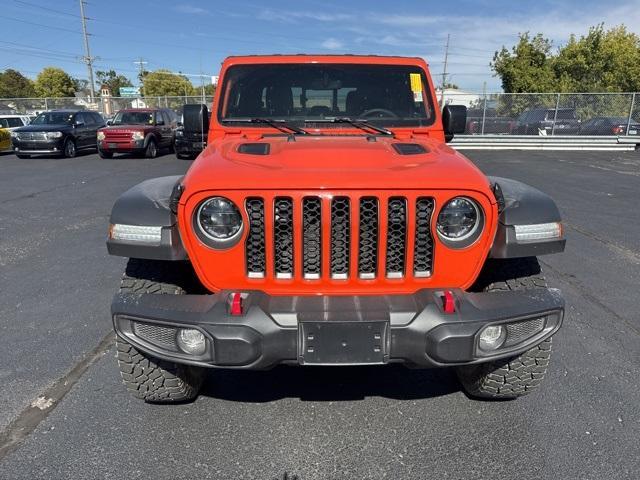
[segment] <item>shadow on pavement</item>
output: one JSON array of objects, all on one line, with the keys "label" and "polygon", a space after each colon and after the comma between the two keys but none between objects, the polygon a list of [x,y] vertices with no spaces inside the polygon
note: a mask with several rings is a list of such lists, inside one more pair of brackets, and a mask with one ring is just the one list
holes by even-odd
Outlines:
[{"label": "shadow on pavement", "polygon": [[268,371],[211,370],[206,378],[200,395],[231,401],[246,402],[268,402],[286,398],[298,398],[304,401],[344,401],[363,400],[367,397],[380,397],[401,400],[423,399],[444,396],[461,390],[454,373],[452,369],[409,369],[400,365],[390,365],[378,367],[296,367],[280,366]]}]

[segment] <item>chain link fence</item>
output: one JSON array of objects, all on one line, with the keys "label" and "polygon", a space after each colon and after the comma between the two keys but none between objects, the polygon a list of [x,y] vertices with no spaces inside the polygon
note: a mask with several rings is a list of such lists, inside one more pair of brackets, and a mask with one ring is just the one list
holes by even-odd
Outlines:
[{"label": "chain link fence", "polygon": [[512,94],[501,93],[491,94],[459,93],[447,91],[441,98],[444,104],[463,105],[467,107],[467,122],[465,134],[472,135],[490,135],[579,136],[640,136],[640,93],[568,93]]},{"label": "chain link fence", "polygon": [[214,97],[198,95],[200,96],[173,96],[151,97],[95,97],[93,103],[89,97],[38,98],[0,99],[0,114],[21,114],[34,115],[43,111],[54,109],[84,109],[97,111],[107,118],[113,116],[118,110],[128,108],[168,108],[174,110],[179,116],[182,112],[182,107],[186,104],[198,104],[203,103],[210,106]]},{"label": "chain link fence", "polygon": [[[557,136],[640,136],[640,93],[595,93],[487,94],[448,91],[438,96],[442,104],[464,105],[468,108],[465,134],[479,136],[496,135]],[[170,108],[180,115],[185,104],[203,103],[210,106],[213,98],[209,96],[165,96],[161,97],[96,97],[92,103],[88,97],[11,99],[0,99],[0,113],[33,114],[52,109],[79,108],[97,111],[109,118],[121,109],[151,107]]]}]

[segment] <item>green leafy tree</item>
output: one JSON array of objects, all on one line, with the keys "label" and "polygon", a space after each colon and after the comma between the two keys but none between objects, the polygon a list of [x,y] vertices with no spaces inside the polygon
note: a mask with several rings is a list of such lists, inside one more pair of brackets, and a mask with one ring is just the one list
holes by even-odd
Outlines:
[{"label": "green leafy tree", "polygon": [[3,72],[0,72],[0,98],[29,98],[35,96],[35,89],[32,81],[17,71],[12,69],[8,69]]},{"label": "green leafy tree", "polygon": [[98,84],[98,88],[105,84],[110,90],[112,96],[120,96],[119,91],[120,87],[132,87],[133,85],[129,79],[123,75],[118,75],[115,70],[112,69],[107,71],[96,71],[96,77]]},{"label": "green leafy tree", "polygon": [[156,70],[145,75],[143,79],[144,92],[145,96],[191,96],[197,94],[191,82],[184,76],[173,73],[167,70]]},{"label": "green leafy tree", "polygon": [[617,26],[605,32],[603,24],[590,28],[588,34],[579,38],[572,35],[566,45],[560,49],[557,56],[553,57],[552,66],[559,91],[582,92],[630,92],[640,90],[640,37],[634,33],[628,32],[625,26]]},{"label": "green leafy tree", "polygon": [[76,83],[73,78],[62,69],[54,67],[45,67],[38,75],[35,81],[34,87],[36,92],[39,97],[73,97],[76,87]]},{"label": "green leafy tree", "polygon": [[550,41],[539,34],[531,38],[528,32],[521,35],[517,44],[509,51],[505,46],[500,51],[495,53],[491,67],[501,79],[503,90],[508,93],[535,92],[552,92],[556,86],[555,77],[551,62],[551,51],[552,45]]}]

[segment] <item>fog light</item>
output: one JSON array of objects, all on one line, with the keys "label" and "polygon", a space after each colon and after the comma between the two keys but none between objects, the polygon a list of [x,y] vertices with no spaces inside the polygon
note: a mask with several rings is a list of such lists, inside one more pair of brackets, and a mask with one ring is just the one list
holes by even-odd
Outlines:
[{"label": "fog light", "polygon": [[504,327],[500,325],[496,325],[494,326],[488,326],[483,329],[480,334],[479,341],[479,347],[481,350],[488,351],[494,350],[500,347],[504,342],[506,338],[506,331]]},{"label": "fog light", "polygon": [[186,353],[194,355],[201,355],[205,352],[206,346],[206,340],[204,335],[199,330],[193,329],[180,329],[177,339],[177,342],[180,348]]}]

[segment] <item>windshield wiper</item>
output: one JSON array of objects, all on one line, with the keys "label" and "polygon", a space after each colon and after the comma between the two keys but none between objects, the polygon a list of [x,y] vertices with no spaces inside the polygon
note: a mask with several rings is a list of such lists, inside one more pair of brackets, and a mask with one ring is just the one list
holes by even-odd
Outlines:
[{"label": "windshield wiper", "polygon": [[391,131],[383,127],[376,126],[363,119],[352,119],[348,117],[331,117],[333,118],[315,119],[306,119],[304,123],[315,123],[319,122],[338,123],[346,123],[361,129],[365,131],[368,129],[384,135],[389,135],[393,136],[395,134]]},{"label": "windshield wiper", "polygon": [[230,118],[222,120],[223,123],[231,122],[244,123],[255,123],[268,125],[284,133],[289,134],[293,133],[303,135],[307,135],[310,133],[303,129],[289,124],[284,120],[279,120],[264,118]]}]

